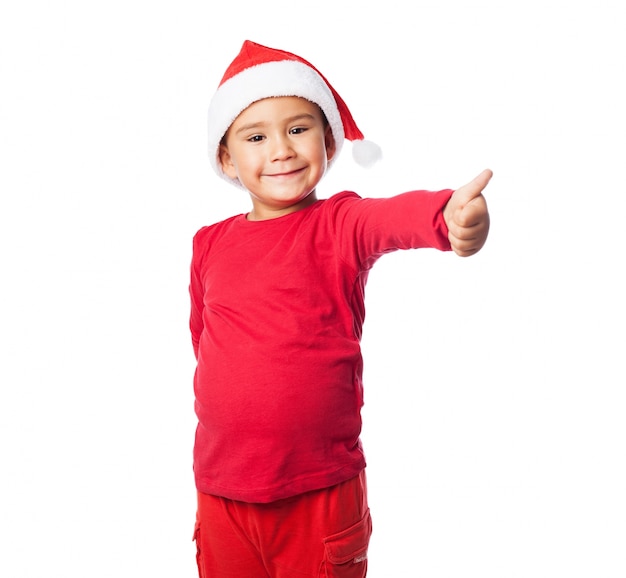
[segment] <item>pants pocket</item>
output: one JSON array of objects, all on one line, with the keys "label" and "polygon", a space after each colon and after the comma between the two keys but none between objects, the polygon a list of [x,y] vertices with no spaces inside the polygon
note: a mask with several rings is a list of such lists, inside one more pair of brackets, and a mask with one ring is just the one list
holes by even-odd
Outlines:
[{"label": "pants pocket", "polygon": [[342,532],[324,538],[325,557],[320,572],[320,578],[364,578],[367,570],[367,552],[372,529],[371,515],[368,508],[364,517],[358,522]]},{"label": "pants pocket", "polygon": [[200,523],[197,521],[195,525],[194,532],[192,540],[195,541],[196,547],[196,558],[198,570],[198,574],[199,578],[205,578],[204,565],[202,556],[201,545],[201,534]]}]

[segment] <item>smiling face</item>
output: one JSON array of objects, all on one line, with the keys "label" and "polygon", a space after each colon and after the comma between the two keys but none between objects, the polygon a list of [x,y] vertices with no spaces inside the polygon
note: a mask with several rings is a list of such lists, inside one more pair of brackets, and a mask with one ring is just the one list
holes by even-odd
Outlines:
[{"label": "smiling face", "polygon": [[253,209],[247,218],[253,220],[261,220],[283,216],[308,206],[316,201],[315,188],[325,173],[328,162],[335,154],[335,145],[331,130],[327,125],[318,106],[300,97],[277,97],[263,99],[252,104],[239,115],[230,127],[220,148],[219,159],[224,173],[232,178],[237,178],[251,195]]}]

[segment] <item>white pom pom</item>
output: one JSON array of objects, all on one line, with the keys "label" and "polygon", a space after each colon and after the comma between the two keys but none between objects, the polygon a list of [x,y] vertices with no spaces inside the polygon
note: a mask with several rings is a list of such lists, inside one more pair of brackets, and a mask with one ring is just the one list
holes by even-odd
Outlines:
[{"label": "white pom pom", "polygon": [[382,159],[382,150],[376,143],[366,140],[355,140],[352,144],[352,151],[353,157],[357,164],[363,167],[368,168],[374,165],[378,161]]}]

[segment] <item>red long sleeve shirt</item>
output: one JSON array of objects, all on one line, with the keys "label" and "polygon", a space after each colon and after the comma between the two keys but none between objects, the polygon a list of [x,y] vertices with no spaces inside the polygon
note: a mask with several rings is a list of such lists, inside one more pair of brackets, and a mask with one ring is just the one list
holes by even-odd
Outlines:
[{"label": "red long sleeve shirt", "polygon": [[365,313],[364,290],[369,270],[380,256],[394,250],[427,247],[450,250],[442,210],[453,191],[415,191],[388,198],[366,200],[351,192],[342,193],[280,218],[249,222],[243,214],[199,230],[194,238],[190,288],[191,302],[190,328],[197,361],[194,384],[198,422],[194,450],[194,474],[198,491],[249,502],[268,502],[340,483],[358,474],[366,465],[361,445],[362,367],[360,340]]}]

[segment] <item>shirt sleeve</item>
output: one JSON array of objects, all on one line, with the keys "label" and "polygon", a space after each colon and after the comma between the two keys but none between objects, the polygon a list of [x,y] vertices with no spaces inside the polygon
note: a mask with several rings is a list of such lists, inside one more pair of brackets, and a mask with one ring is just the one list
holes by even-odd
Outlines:
[{"label": "shirt sleeve", "polygon": [[203,329],[204,290],[202,281],[199,242],[199,236],[195,235],[193,242],[193,249],[191,265],[189,290],[191,303],[190,322],[189,322],[194,353],[197,360],[200,339]]},{"label": "shirt sleeve", "polygon": [[337,196],[335,222],[337,229],[337,237],[345,245],[341,248],[351,259],[356,259],[361,269],[369,269],[382,254],[398,250],[422,248],[432,248],[444,251],[451,250],[448,234],[448,230],[443,217],[443,209],[454,191],[447,189],[439,191],[411,191],[387,198],[362,198],[353,193],[345,193]]}]

